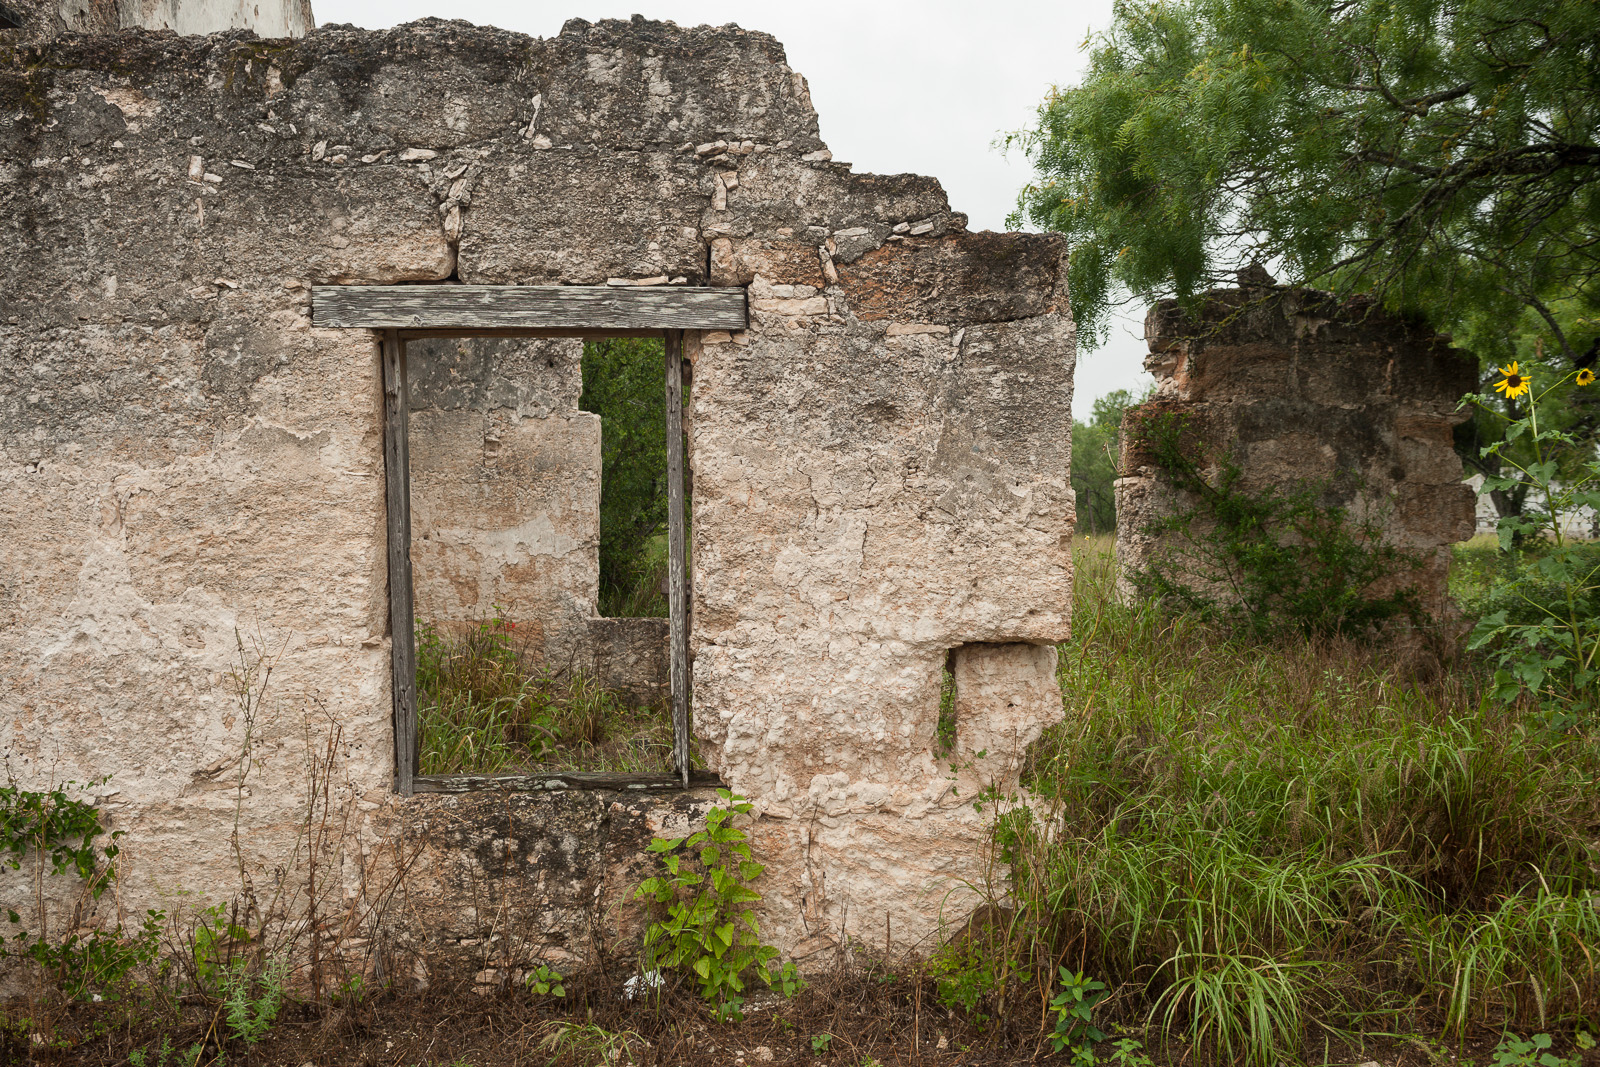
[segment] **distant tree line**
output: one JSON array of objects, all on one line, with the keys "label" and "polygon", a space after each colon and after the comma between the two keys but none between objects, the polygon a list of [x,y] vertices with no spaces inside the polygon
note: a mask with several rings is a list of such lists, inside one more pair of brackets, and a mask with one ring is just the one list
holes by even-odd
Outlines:
[{"label": "distant tree line", "polygon": [[1120,435],[1124,411],[1143,401],[1128,389],[1111,391],[1093,402],[1090,421],[1073,423],[1071,479],[1076,498],[1078,533],[1094,535],[1114,533],[1116,528],[1114,485],[1119,469]]}]

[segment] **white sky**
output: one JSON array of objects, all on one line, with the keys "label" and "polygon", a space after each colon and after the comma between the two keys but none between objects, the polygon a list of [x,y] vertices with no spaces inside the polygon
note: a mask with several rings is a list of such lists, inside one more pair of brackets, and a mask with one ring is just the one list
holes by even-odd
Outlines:
[{"label": "white sky", "polygon": [[[868,0],[764,5],[723,0],[448,0],[312,0],[317,23],[349,23],[374,30],[429,16],[457,18],[543,37],[555,36],[566,19],[630,18],[633,13],[686,25],[736,23],[774,35],[785,46],[790,65],[807,77],[823,136],[837,160],[851,162],[858,172],[927,174],[941,179],[954,209],[968,213],[972,230],[1000,229],[1032,171],[1018,152],[1005,157],[993,143],[1007,131],[1027,126],[1051,84],[1071,84],[1078,78],[1087,57],[1080,47],[1089,32],[1109,23],[1111,0],[988,0]],[[1116,388],[1142,389],[1149,379],[1143,371],[1142,309],[1135,308],[1115,322],[1108,345],[1079,355],[1074,412],[1085,418],[1095,397]]]}]

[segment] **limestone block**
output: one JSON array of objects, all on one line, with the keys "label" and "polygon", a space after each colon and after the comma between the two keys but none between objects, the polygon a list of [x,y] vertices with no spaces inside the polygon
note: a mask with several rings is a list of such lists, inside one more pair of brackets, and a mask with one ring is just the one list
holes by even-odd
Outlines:
[{"label": "limestone block", "polygon": [[770,35],[733,27],[683,27],[636,17],[629,21],[569,19],[558,37],[537,43],[531,82],[544,104],[535,127],[558,145],[599,143],[613,148],[729,142],[746,157],[758,145],[767,150],[781,144],[793,157],[823,147],[805,78],[788,66],[783,46]]},{"label": "limestone block", "polygon": [[959,234],[939,240],[906,242],[906,248],[885,246],[840,269],[840,276],[856,315],[863,319],[897,318],[928,323],[999,322],[1045,315],[1066,302],[1056,288],[1064,246],[1053,240],[1040,240],[1025,234]]},{"label": "limestone block", "polygon": [[953,650],[951,662],[955,693],[956,758],[965,775],[1004,793],[1016,790],[1027,747],[1040,738],[1044,727],[1060,720],[1063,714],[1061,694],[1056,672],[1058,651],[1051,645],[1015,644],[967,644]]},{"label": "limestone block", "polygon": [[[971,807],[980,774],[1011,781],[1013,752],[997,742],[994,765],[974,760],[965,782],[950,774],[936,744],[941,670],[950,649],[989,641],[1007,649],[994,673],[1022,678],[1016,686],[974,684],[969,719],[1023,747],[1061,713],[1051,649],[1034,648],[1066,637],[1070,607],[1072,503],[1067,475],[1073,335],[1070,320],[1050,313],[1013,322],[985,322],[976,310],[980,287],[951,297],[972,316],[955,330],[860,321],[847,294],[825,318],[755,310],[745,343],[693,344],[691,461],[695,474],[695,729],[711,767],[764,813],[756,828],[781,890],[764,904],[767,920],[809,965],[820,966],[847,936],[912,944],[965,915],[988,872],[983,845],[989,817]],[[917,254],[907,241],[893,246],[906,258]]]},{"label": "limestone block", "polygon": [[[702,168],[692,160],[665,152],[588,155],[577,168],[570,155],[528,151],[494,156],[488,163],[464,223],[460,255],[461,280],[481,284],[604,284],[610,279],[682,278],[691,283],[702,283],[706,273],[706,251],[699,234],[699,216],[706,194],[701,188]],[[635,195],[639,189],[651,190],[647,199]]]},{"label": "limestone block", "polygon": [[588,621],[585,655],[589,658],[586,665],[599,685],[618,692],[631,704],[641,706],[664,704],[670,697],[668,657],[669,625],[665,618],[593,618]]},{"label": "limestone block", "polygon": [[[203,344],[183,331],[121,326],[108,343],[72,344],[73,336],[30,347],[31,371],[52,389],[53,419],[43,435],[7,418],[0,472],[0,572],[17,575],[11,625],[0,633],[0,747],[14,776],[25,785],[111,777],[100,804],[112,828],[127,831],[119,890],[124,906],[163,906],[161,892],[182,888],[198,906],[230,899],[242,861],[252,873],[273,869],[293,842],[309,736],[336,732],[340,760],[353,779],[382,787],[392,764],[388,709],[382,479],[375,347],[367,337],[309,332],[293,321],[283,326],[277,347],[287,362],[242,356],[226,373],[208,376]],[[67,405],[75,375],[128,387],[125,402]],[[268,330],[274,322],[272,304],[233,306],[240,331]],[[269,662],[274,673],[255,711],[245,715],[237,678],[253,672],[258,685]],[[240,818],[242,856],[232,853],[229,839],[240,788],[259,797]],[[20,449],[38,449],[37,476],[12,459]]]},{"label": "limestone block", "polygon": [[740,158],[737,162],[737,187],[729,191],[724,205],[712,205],[704,217],[704,230],[712,235],[775,241],[796,241],[812,247],[824,243],[837,262],[847,263],[884,244],[893,234],[910,232],[915,223],[928,223],[922,233],[934,238],[965,229],[966,216],[951,211],[945,193],[937,180],[921,176],[853,174],[846,164],[814,164],[796,160],[791,153],[771,153]]},{"label": "limestone block", "polygon": [[402,809],[387,814],[385,832],[412,843],[414,854],[406,884],[407,910],[414,909],[414,920],[401,935],[404,947],[426,955],[432,973],[470,973],[486,966],[510,969],[536,960],[563,962],[634,950],[649,915],[632,900],[633,888],[656,871],[646,847],[655,836],[685,836],[718,798],[709,789],[622,796],[602,791],[509,794],[495,793],[419,797]]},{"label": "limestone block", "polygon": [[411,411],[462,408],[485,413],[500,408],[520,418],[546,418],[576,411],[582,390],[582,342],[576,339],[476,338],[412,340],[406,345]]}]

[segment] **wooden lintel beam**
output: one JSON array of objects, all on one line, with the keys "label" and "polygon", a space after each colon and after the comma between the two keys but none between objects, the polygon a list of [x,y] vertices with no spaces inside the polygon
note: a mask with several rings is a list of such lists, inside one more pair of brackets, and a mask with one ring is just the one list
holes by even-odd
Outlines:
[{"label": "wooden lintel beam", "polygon": [[548,331],[563,332],[693,330],[744,330],[747,323],[745,290],[735,287],[639,286],[541,286],[432,284],[376,286],[313,286],[312,291],[313,321],[316,326],[434,331],[483,330]]}]

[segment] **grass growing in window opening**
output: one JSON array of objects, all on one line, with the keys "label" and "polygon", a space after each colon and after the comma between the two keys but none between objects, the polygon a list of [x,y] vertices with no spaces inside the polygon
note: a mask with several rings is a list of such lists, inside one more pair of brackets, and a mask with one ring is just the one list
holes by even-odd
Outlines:
[{"label": "grass growing in window opening", "polygon": [[1018,917],[1046,967],[1058,962],[1102,980],[1115,991],[1106,1010],[1149,1023],[1223,1061],[1268,1064],[1320,1053],[1328,1035],[1391,1032],[1466,1036],[1476,1027],[1545,1030],[1600,1014],[1600,749],[1593,735],[1555,735],[1528,722],[1531,706],[1490,700],[1487,681],[1459,666],[1386,661],[1374,649],[1330,637],[1247,644],[1220,627],[1117,600],[1109,539],[1079,541],[1075,636],[1062,646],[1061,672],[1067,716],[1034,750],[1028,775],[1042,818],[1004,821],[1001,845],[1013,860]]},{"label": "grass growing in window opening", "polygon": [[671,772],[673,732],[670,717],[661,706],[630,706],[617,693],[602,688],[581,671],[556,670],[539,662],[517,643],[515,622],[498,615],[457,636],[425,623],[417,629],[417,674],[421,774],[506,773],[535,769],[648,773]]}]

